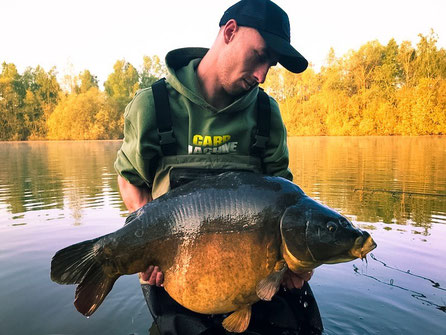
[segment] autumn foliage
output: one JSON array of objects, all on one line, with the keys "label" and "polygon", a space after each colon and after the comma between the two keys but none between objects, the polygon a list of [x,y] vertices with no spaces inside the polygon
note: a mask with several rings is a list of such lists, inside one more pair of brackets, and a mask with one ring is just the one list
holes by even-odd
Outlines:
[{"label": "autumn foliage", "polygon": [[429,36],[419,35],[419,41],[415,49],[408,41],[399,45],[392,39],[385,46],[376,41],[368,42],[356,51],[352,51],[340,58],[335,57],[334,50],[330,50],[326,65],[317,73],[311,68],[296,76],[279,67],[272,69],[264,86],[278,101],[289,135],[446,135],[446,50],[436,48],[437,37],[432,31]]},{"label": "autumn foliage", "polygon": [[116,139],[123,138],[123,111],[138,89],[148,87],[156,80],[165,75],[165,69],[157,56],[150,57],[144,56],[143,65],[140,71],[124,60],[119,60],[115,63],[113,71],[104,84],[105,90],[99,90],[98,79],[87,70],[72,78],[68,76],[64,78],[67,89],[63,90],[57,81],[55,67],[46,73],[39,65],[36,69],[28,68],[21,76],[14,64],[3,63],[0,78],[0,140],[34,140],[39,139],[62,140],[83,140]]},{"label": "autumn foliage", "polygon": [[[437,36],[433,31],[427,36],[419,35],[419,40],[415,48],[407,40],[399,45],[392,39],[385,45],[372,41],[338,58],[331,48],[325,65],[317,73],[311,66],[300,75],[293,74],[279,66],[271,69],[263,86],[279,103],[289,135],[446,135],[446,50],[437,47]],[[19,74],[14,64],[2,63],[0,77],[0,140],[66,139],[70,140],[123,138],[123,110],[138,89],[148,87],[156,80],[166,75],[166,69],[158,57],[145,56],[140,71],[124,60],[119,60],[115,63],[113,71],[105,82],[103,92],[99,87],[97,78],[87,70],[72,78],[68,77],[68,88],[62,89],[56,78],[57,73],[54,67],[47,72],[39,66],[26,69],[23,74]]]}]

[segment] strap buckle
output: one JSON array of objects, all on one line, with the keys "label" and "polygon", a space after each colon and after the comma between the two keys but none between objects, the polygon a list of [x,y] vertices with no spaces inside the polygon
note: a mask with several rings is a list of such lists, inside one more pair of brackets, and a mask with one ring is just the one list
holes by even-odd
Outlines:
[{"label": "strap buckle", "polygon": [[176,142],[173,131],[171,128],[170,130],[161,132],[161,131],[158,130],[158,134],[160,138],[160,142],[158,142],[162,145],[166,145],[171,144]]},{"label": "strap buckle", "polygon": [[269,137],[264,136],[260,135],[256,134],[258,135],[255,135],[255,142],[252,146],[261,149],[265,149],[266,147],[266,143],[268,142],[269,138]]}]

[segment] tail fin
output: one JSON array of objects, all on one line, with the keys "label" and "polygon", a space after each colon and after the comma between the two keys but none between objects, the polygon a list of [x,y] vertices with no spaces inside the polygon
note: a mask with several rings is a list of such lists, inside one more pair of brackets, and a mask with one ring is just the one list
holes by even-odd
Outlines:
[{"label": "tail fin", "polygon": [[112,288],[114,283],[119,276],[110,277],[104,272],[101,264],[96,261],[97,250],[93,249],[99,238],[92,240],[81,242],[58,251],[54,256],[51,263],[51,279],[60,284],[79,284],[76,289],[74,305],[78,311],[86,316],[92,315],[100,305]]}]

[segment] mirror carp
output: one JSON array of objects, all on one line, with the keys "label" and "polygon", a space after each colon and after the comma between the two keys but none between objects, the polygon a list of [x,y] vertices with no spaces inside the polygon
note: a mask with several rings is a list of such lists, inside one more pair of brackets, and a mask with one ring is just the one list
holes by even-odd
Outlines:
[{"label": "mirror carp", "polygon": [[227,331],[242,332],[248,327],[251,315],[251,305],[260,300],[270,300],[278,290],[285,271],[309,271],[323,264],[332,264],[364,257],[377,246],[368,233],[354,227],[347,218],[307,196],[297,185],[280,177],[272,177],[246,172],[228,172],[212,177],[207,177],[176,188],[142,207],[127,218],[125,226],[114,232],[97,238],[72,245],[57,252],[51,261],[51,280],[61,284],[77,284],[74,304],[78,311],[87,316],[95,312],[121,275],[143,272],[151,265],[158,265],[164,273],[164,286],[169,295],[180,304],[193,311],[205,314],[217,314],[232,313],[222,321]]}]

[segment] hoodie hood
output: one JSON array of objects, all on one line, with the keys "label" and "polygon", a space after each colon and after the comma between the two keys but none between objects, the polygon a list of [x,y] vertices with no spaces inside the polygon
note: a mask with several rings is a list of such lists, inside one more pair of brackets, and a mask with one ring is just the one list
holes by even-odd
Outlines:
[{"label": "hoodie hood", "polygon": [[177,91],[193,103],[201,107],[214,113],[233,112],[237,112],[245,109],[251,104],[255,103],[259,89],[257,86],[253,88],[245,94],[237,99],[230,105],[222,109],[218,109],[208,103],[201,94],[196,72],[198,65],[209,49],[205,48],[182,48],[171,51],[167,54],[165,59],[168,71],[167,82]]}]

